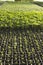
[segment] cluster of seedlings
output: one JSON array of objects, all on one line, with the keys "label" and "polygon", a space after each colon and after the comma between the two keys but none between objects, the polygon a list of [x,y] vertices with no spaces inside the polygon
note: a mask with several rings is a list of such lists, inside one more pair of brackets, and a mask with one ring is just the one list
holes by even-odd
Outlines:
[{"label": "cluster of seedlings", "polygon": [[11,31],[12,30],[8,31],[10,30],[5,31],[1,30],[0,35],[0,65],[43,65],[43,31],[37,30],[39,31],[25,30],[19,30],[21,31],[17,30],[13,30]]},{"label": "cluster of seedlings", "polygon": [[26,12],[20,11],[14,12],[4,11],[0,11],[0,27],[4,27],[7,28],[5,27],[18,28],[22,28],[26,27],[27,29],[30,25],[33,26],[39,26],[43,27],[43,12],[37,11],[30,11]]}]

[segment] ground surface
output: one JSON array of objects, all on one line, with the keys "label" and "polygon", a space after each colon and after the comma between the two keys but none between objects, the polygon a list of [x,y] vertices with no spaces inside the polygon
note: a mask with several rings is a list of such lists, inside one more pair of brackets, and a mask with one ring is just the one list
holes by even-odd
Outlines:
[{"label": "ground surface", "polygon": [[36,4],[42,7],[43,7],[43,2],[35,2]]},{"label": "ground surface", "polygon": [[33,31],[31,30],[20,30],[14,31],[16,30],[11,31],[10,29],[10,31],[6,30],[7,31],[3,30],[5,31],[1,30],[0,33],[0,65],[43,65],[43,30],[36,30],[38,31],[34,30]]}]

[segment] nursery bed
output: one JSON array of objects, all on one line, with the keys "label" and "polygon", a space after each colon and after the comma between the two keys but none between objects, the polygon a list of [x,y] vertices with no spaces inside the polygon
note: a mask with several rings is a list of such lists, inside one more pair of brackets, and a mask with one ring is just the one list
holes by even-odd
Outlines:
[{"label": "nursery bed", "polygon": [[11,30],[6,29],[6,32],[3,28],[3,30],[0,29],[0,65],[43,65],[43,30],[39,30],[41,29],[37,30],[33,29],[34,30],[29,29],[25,30],[13,30],[15,29]]}]

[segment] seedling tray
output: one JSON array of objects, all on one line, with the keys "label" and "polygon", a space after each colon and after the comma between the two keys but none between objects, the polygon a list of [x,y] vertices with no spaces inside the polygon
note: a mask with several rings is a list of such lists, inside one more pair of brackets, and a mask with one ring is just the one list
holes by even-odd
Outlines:
[{"label": "seedling tray", "polygon": [[32,29],[28,30],[30,29],[22,30],[16,30],[12,29],[14,30],[10,30],[6,29],[8,30],[0,30],[0,65],[43,65],[43,30],[30,30]]}]

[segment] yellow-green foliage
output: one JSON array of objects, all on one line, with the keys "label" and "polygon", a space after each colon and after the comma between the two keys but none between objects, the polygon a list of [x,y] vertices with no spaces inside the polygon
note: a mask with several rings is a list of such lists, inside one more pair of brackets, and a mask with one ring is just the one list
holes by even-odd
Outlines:
[{"label": "yellow-green foliage", "polygon": [[0,11],[0,27],[27,27],[31,25],[34,26],[35,25],[39,25],[43,26],[43,12],[38,12],[34,11],[28,12],[21,12],[23,11],[19,12],[13,12],[15,13],[4,11],[6,12]]}]

